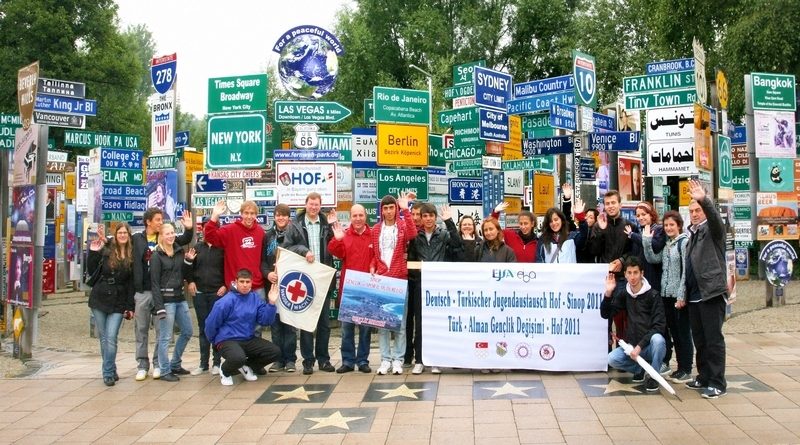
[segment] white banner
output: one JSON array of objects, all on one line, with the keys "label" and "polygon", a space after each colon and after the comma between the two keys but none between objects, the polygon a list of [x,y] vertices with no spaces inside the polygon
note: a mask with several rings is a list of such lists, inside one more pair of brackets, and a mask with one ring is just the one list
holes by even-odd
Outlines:
[{"label": "white banner", "polygon": [[337,195],[336,164],[319,162],[277,162],[278,202],[291,206],[304,206],[308,193],[315,192],[321,194],[321,206],[326,207],[334,207],[337,203]]},{"label": "white banner", "polygon": [[282,322],[308,332],[313,332],[316,328],[321,311],[326,310],[327,296],[328,290],[336,270],[319,262],[308,263],[305,258],[290,251],[280,248],[277,263],[279,294],[277,308]]},{"label": "white banner", "polygon": [[607,371],[607,321],[601,318],[599,308],[605,289],[606,265],[489,263],[459,263],[456,268],[452,263],[422,262],[422,350],[424,363],[429,366],[443,366],[476,369],[531,369],[553,371]]}]

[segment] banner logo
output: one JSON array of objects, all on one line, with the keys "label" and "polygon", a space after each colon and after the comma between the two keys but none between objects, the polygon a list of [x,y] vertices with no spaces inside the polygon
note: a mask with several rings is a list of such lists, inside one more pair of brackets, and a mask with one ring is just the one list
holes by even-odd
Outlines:
[{"label": "banner logo", "polygon": [[301,272],[295,271],[291,271],[284,276],[280,283],[280,299],[284,306],[294,312],[300,312],[304,311],[312,304],[315,294],[315,289],[313,280],[307,275]]}]

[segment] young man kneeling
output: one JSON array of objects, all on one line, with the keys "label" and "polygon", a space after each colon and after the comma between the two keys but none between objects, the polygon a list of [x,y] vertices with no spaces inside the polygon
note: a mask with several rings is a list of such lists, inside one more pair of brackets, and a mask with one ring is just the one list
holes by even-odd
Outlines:
[{"label": "young man kneeling", "polygon": [[265,303],[256,292],[252,291],[252,273],[247,269],[240,269],[236,276],[236,287],[216,302],[206,321],[205,330],[206,337],[219,351],[224,360],[220,370],[221,384],[225,386],[233,385],[232,375],[238,370],[248,382],[258,380],[253,369],[260,369],[274,362],[281,354],[279,347],[267,340],[253,335],[256,324],[263,326],[272,325],[275,319],[277,294],[268,295],[269,304]]},{"label": "young man kneeling", "polygon": [[[616,281],[614,274],[610,273],[606,280],[606,293],[600,307],[601,316],[605,319],[610,319],[622,311],[627,311],[627,338],[630,344],[635,346],[629,357],[620,346],[608,354],[609,366],[633,373],[633,382],[643,382],[645,372],[635,359],[639,356],[650,362],[656,370],[661,364],[666,351],[666,344],[662,333],[665,329],[666,322],[664,309],[659,292],[651,288],[643,274],[641,264],[637,257],[631,256],[625,262],[623,269],[627,283],[626,288],[615,293]],[[646,384],[646,390],[650,392],[658,391],[659,385],[657,381],[649,379]]]}]

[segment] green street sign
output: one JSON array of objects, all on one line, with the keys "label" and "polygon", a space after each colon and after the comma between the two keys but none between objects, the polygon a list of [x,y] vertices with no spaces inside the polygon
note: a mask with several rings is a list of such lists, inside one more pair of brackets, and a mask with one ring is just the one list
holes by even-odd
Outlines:
[{"label": "green street sign", "polygon": [[429,152],[429,166],[434,167],[445,167],[444,151],[447,147],[444,147],[444,137],[441,135],[433,134],[429,134],[428,138]]},{"label": "green street sign", "polygon": [[731,140],[728,136],[717,135],[717,136],[719,171],[719,188],[731,188],[733,175],[732,168],[732,161]]},{"label": "green street sign", "polygon": [[477,66],[486,67],[486,60],[480,60],[478,61],[471,62],[464,64],[453,66],[453,84],[457,86],[463,84],[474,84],[474,68]]},{"label": "green street sign", "polygon": [[457,171],[456,173],[458,178],[478,178],[482,177],[482,170],[464,170],[462,171]]},{"label": "green street sign", "polygon": [[69,146],[90,148],[99,147],[107,148],[130,149],[136,150],[140,149],[140,138],[138,135],[126,134],[104,133],[72,130],[65,130],[64,137],[64,145]]},{"label": "green street sign", "polygon": [[550,129],[552,132],[552,128],[550,125],[550,113],[542,113],[544,114],[526,115],[521,116],[521,132],[528,132],[535,131],[543,129]]},{"label": "green street sign", "polygon": [[455,128],[474,127],[477,131],[479,124],[479,113],[477,107],[468,107],[455,109],[439,111],[437,114],[437,121],[440,127],[457,127]]},{"label": "green street sign", "polygon": [[173,153],[168,155],[154,156],[149,156],[147,159],[147,170],[149,171],[170,170],[175,168],[176,157]]},{"label": "green street sign", "polygon": [[364,125],[369,126],[375,126],[376,124],[374,113],[374,99],[364,99]]},{"label": "green street sign", "polygon": [[795,75],[760,73],[751,73],[751,94],[753,105],[753,109],[764,110],[779,110],[796,111]]},{"label": "green street sign", "polygon": [[11,125],[18,127],[22,126],[21,116],[18,114],[0,114],[0,125],[6,126]]},{"label": "green street sign", "polygon": [[744,221],[752,219],[752,208],[744,206],[734,206],[734,220]]},{"label": "green street sign", "polygon": [[454,147],[459,148],[485,146],[485,141],[479,138],[479,129],[476,125],[475,127],[454,127]]},{"label": "green street sign", "polygon": [[194,209],[209,209],[214,208],[217,202],[226,200],[227,195],[225,194],[194,193],[192,196],[192,205]]},{"label": "green street sign", "polygon": [[210,78],[208,82],[208,114],[254,112],[267,110],[267,99],[268,83],[267,74],[250,75],[218,78]]},{"label": "green street sign", "polygon": [[449,148],[444,150],[444,159],[448,161],[460,159],[473,159],[485,155],[485,141],[481,141],[477,144],[463,146],[456,144],[454,148]]},{"label": "green street sign", "polygon": [[478,158],[476,159],[457,159],[452,162],[454,172],[469,170],[478,170],[482,169],[482,158]]},{"label": "green street sign", "polygon": [[444,93],[445,99],[448,100],[461,97],[474,96],[475,92],[474,87],[474,82],[469,84],[457,85],[453,87],[449,87],[445,88]]},{"label": "green street sign", "polygon": [[338,162],[352,162],[352,153],[351,142],[352,138],[351,134],[319,134],[318,137],[319,140],[317,150],[335,150],[339,151],[340,155]]},{"label": "green street sign", "polygon": [[695,75],[693,70],[680,72],[651,75],[647,75],[628,77],[623,77],[623,93],[626,95],[640,93],[691,88],[695,88]]},{"label": "green street sign", "polygon": [[397,197],[400,192],[415,192],[418,200],[428,200],[428,172],[424,170],[402,169],[378,169],[377,188],[377,194],[378,198],[388,195]]},{"label": "green street sign", "polygon": [[750,175],[749,168],[733,168],[732,183],[732,187],[734,191],[750,191]]},{"label": "green street sign", "polygon": [[371,227],[378,223],[378,203],[373,201],[368,202],[357,202],[365,208],[366,218],[366,223]]},{"label": "green street sign", "polygon": [[267,120],[265,113],[254,113],[252,114],[230,115],[216,115],[208,118],[207,153],[206,160],[207,166],[212,169],[256,169],[264,167],[266,163],[265,146],[265,127]]},{"label": "green street sign", "polygon": [[554,160],[554,156],[541,156],[539,157],[516,160],[502,161],[502,171],[520,171],[537,170],[550,173],[554,172],[554,168],[555,164]]},{"label": "green street sign", "polygon": [[431,124],[431,99],[429,91],[383,87],[375,86],[373,90],[374,109],[375,109],[374,117],[376,122],[403,123],[426,125]]},{"label": "green street sign", "polygon": [[334,124],[342,121],[351,115],[351,110],[336,102],[308,101],[275,101],[275,121],[282,123],[305,123]]},{"label": "green street sign", "polygon": [[102,170],[103,184],[135,185],[142,185],[144,182],[144,173],[140,170],[121,170]]},{"label": "green street sign", "polygon": [[677,107],[693,105],[697,100],[696,88],[694,88],[684,90],[655,92],[625,95],[625,108],[629,110],[634,110]]},{"label": "green street sign", "polygon": [[133,221],[134,217],[133,212],[102,212],[102,221],[105,222],[107,221],[122,222],[122,221],[129,222]]},{"label": "green street sign", "polygon": [[752,241],[734,241],[734,247],[738,249],[739,248],[743,248],[750,249],[754,248],[754,242]]}]

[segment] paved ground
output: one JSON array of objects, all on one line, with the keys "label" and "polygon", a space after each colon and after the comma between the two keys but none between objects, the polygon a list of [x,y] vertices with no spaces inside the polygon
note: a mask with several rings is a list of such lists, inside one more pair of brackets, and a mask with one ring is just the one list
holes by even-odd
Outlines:
[{"label": "paved ground", "polygon": [[[0,380],[0,443],[43,444],[57,442],[128,444],[165,442],[199,444],[211,443],[350,444],[481,443],[593,443],[678,444],[800,443],[800,332],[727,335],[729,394],[716,401],[703,400],[698,392],[675,385],[683,403],[663,391],[658,394],[644,394],[642,384],[632,384],[628,373],[556,373],[514,372],[486,375],[464,371],[447,370],[442,374],[383,376],[356,373],[341,375],[316,372],[311,376],[281,373],[262,377],[256,382],[245,382],[237,375],[234,387],[222,387],[215,376],[186,377],[176,384],[150,380],[134,382],[134,362],[125,356],[118,361],[120,380],[115,387],[105,388],[100,378],[99,354],[37,350],[38,372],[26,377]],[[187,365],[197,364],[197,352],[188,352],[184,358]],[[376,348],[372,350],[372,364],[378,360]]]}]

